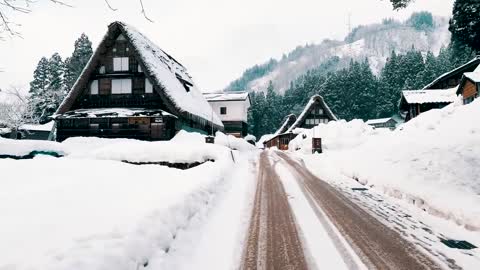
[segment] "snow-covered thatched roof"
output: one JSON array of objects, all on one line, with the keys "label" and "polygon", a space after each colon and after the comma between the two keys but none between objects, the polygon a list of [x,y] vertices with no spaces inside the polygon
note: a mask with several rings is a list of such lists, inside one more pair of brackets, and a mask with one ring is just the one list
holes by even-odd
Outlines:
[{"label": "snow-covered thatched roof", "polygon": [[437,103],[453,103],[456,99],[456,93],[457,87],[452,88],[448,89],[423,90],[406,90],[402,91],[402,100],[404,100],[409,104]]},{"label": "snow-covered thatched roof", "polygon": [[480,56],[477,56],[465,64],[454,69],[441,75],[433,81],[424,87],[423,90],[438,88],[437,84],[442,81],[447,80],[452,77],[456,76],[475,69],[480,65]]},{"label": "snow-covered thatched roof", "polygon": [[244,101],[248,99],[249,99],[249,93],[247,92],[223,92],[221,93],[205,93],[203,94],[206,100],[210,102],[221,101]]},{"label": "snow-covered thatched roof", "polygon": [[223,124],[217,115],[213,112],[211,107],[197,88],[186,68],[136,29],[122,22],[114,22],[108,26],[108,31],[70,92],[58,109],[57,114],[62,114],[70,110],[83,88],[88,82],[88,78],[95,68],[97,60],[99,59],[102,49],[106,47],[107,41],[122,34],[125,38],[133,47],[136,55],[143,65],[145,74],[153,84],[155,89],[170,112],[180,117],[195,121],[199,121],[203,120],[213,124],[215,126],[223,128]]},{"label": "snow-covered thatched roof", "polygon": [[273,134],[274,136],[274,137],[278,135],[286,132],[289,128],[297,119],[297,118],[294,114],[290,114],[285,117],[283,122],[279,129]]},{"label": "snow-covered thatched roof", "polygon": [[324,100],[322,96],[318,95],[313,95],[305,107],[303,111],[294,123],[286,132],[287,133],[293,132],[294,129],[298,127],[304,122],[306,117],[312,106],[318,103],[323,107],[325,113],[330,119],[331,120],[338,120],[336,116],[333,113]]}]

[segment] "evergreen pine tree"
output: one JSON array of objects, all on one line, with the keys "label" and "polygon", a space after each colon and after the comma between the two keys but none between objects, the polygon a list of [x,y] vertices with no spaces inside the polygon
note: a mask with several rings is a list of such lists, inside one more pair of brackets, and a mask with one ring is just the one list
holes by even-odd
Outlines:
[{"label": "evergreen pine tree", "polygon": [[92,44],[88,37],[85,33],[81,33],[83,34],[75,41],[74,50],[71,57],[67,58],[65,61],[65,86],[68,92],[71,89],[85,67],[93,53]]},{"label": "evergreen pine tree", "polygon": [[30,82],[30,91],[29,89],[30,96],[37,96],[39,95],[46,90],[48,85],[49,85],[48,76],[48,60],[44,57],[43,56],[37,65],[37,66],[34,72],[32,82]]},{"label": "evergreen pine tree", "polygon": [[475,51],[480,51],[480,1],[476,0],[455,0],[453,8],[453,16],[450,22],[449,29],[452,35],[451,38],[451,43],[455,46],[463,47],[465,45],[471,48]]}]

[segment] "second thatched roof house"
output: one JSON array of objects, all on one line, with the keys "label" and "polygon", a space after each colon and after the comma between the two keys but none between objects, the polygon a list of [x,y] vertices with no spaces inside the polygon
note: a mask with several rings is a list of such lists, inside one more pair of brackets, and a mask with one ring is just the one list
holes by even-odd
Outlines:
[{"label": "second thatched roof house", "polygon": [[277,131],[274,136],[264,143],[266,147],[276,147],[282,150],[288,150],[288,145],[292,139],[294,139],[297,134],[293,131],[297,128],[302,128],[309,129],[322,123],[326,124],[331,121],[336,121],[337,117],[333,113],[320,95],[313,95],[298,118],[294,115],[290,115],[286,117],[281,127]]},{"label": "second thatched roof house", "polygon": [[121,22],[114,22],[108,26],[108,31],[101,42],[75,84],[58,109],[55,117],[57,128],[57,140],[61,141],[69,137],[80,136],[114,137],[135,138],[149,140],[166,140],[171,138],[180,130],[196,131],[207,134],[219,130],[223,130],[223,124],[197,88],[185,67],[133,27]]}]

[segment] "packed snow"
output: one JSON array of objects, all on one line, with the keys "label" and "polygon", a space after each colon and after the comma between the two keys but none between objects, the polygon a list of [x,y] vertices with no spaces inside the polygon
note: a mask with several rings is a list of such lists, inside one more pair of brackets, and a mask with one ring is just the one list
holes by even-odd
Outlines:
[{"label": "packed snow", "polygon": [[228,101],[245,100],[248,98],[249,94],[248,92],[234,91],[230,92],[212,93],[203,93],[204,96],[207,101]]},{"label": "packed snow", "polygon": [[[432,110],[424,113],[399,127],[394,132],[387,129],[374,129],[360,120],[331,122],[327,124],[321,124],[314,129],[302,131],[289,145],[290,149],[297,150],[311,170],[326,180],[345,179],[355,179],[362,184],[374,187],[393,197],[406,200],[433,215],[450,220],[471,230],[480,230],[480,208],[471,206],[480,205],[480,166],[480,136],[480,100],[476,100],[470,104],[464,106],[458,101],[442,109]],[[311,136],[322,137],[323,154],[311,155]]]},{"label": "packed snow", "polygon": [[[171,142],[149,142],[121,139],[73,138],[61,143],[43,141],[18,141],[0,138],[0,155],[23,155],[33,151],[55,151],[66,156],[59,158],[40,156],[26,160],[0,159],[0,186],[0,215],[2,219],[0,226],[0,269],[144,269],[173,269],[168,266],[180,267],[189,263],[186,259],[208,251],[199,249],[193,242],[204,241],[202,236],[215,238],[219,225],[218,220],[212,224],[210,217],[230,217],[229,229],[233,231],[228,237],[218,238],[217,242],[225,241],[229,248],[222,251],[223,261],[217,269],[224,269],[221,265],[233,265],[238,260],[236,256],[244,234],[244,218],[248,208],[252,179],[252,161],[256,156],[255,148],[243,140],[217,134],[217,144],[205,144],[205,136],[195,133],[180,132]],[[122,160],[137,161],[206,162],[202,165],[186,170],[182,170],[156,165],[133,165],[120,162]],[[199,269],[215,269],[206,267],[210,262],[197,260]],[[239,212],[225,213],[216,209],[231,209]],[[234,146],[237,150],[224,146],[225,143]]]}]

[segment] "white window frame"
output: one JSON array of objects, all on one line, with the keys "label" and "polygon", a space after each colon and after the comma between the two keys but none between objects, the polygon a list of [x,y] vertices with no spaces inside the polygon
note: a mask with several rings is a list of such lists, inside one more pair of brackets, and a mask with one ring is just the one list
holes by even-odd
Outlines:
[{"label": "white window frame", "polygon": [[153,93],[153,86],[149,79],[147,78],[145,78],[145,93]]},{"label": "white window frame", "polygon": [[99,81],[97,80],[93,80],[90,85],[90,94],[93,95],[98,95],[99,93]]},{"label": "white window frame", "polygon": [[129,71],[129,57],[114,57],[113,60],[113,70],[116,71]]},{"label": "white window frame", "polygon": [[130,79],[112,79],[111,89],[111,93],[114,94],[131,94],[132,92],[132,80]]}]

